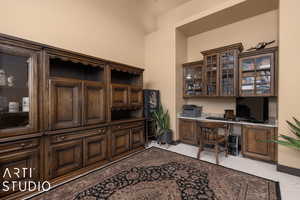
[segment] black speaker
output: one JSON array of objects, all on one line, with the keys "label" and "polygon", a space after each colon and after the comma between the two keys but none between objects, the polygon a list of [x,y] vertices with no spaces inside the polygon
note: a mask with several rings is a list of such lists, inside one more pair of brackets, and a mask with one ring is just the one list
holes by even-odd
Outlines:
[{"label": "black speaker", "polygon": [[152,119],[153,112],[158,110],[160,103],[160,92],[157,90],[153,90],[145,89],[144,91],[143,89],[144,108],[144,116],[146,120],[145,132],[146,134],[146,143],[148,143],[148,139],[156,139],[156,125],[155,120]]},{"label": "black speaker", "polygon": [[152,113],[157,110],[158,110],[160,103],[160,94],[159,90],[153,90],[145,89],[144,91],[143,89],[144,103],[144,117],[147,119],[151,119]]}]

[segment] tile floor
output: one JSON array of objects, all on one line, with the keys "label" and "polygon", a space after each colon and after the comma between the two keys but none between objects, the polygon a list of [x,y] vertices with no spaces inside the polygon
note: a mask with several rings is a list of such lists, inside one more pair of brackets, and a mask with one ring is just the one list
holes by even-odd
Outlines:
[{"label": "tile floor", "polygon": [[[231,156],[225,158],[224,154],[221,154],[220,159],[220,165],[234,169],[246,172],[247,173],[266,178],[271,179],[275,181],[279,181],[280,185],[282,200],[300,200],[300,177],[290,175],[276,171],[276,167],[275,165],[259,161],[249,159],[241,157]],[[197,157],[197,147],[189,145],[184,144],[172,145],[168,147],[165,145],[158,145],[153,141],[148,147],[154,146],[167,149],[171,151],[193,157]],[[201,155],[201,159],[210,162],[215,162],[215,158],[213,152],[203,152]]]}]

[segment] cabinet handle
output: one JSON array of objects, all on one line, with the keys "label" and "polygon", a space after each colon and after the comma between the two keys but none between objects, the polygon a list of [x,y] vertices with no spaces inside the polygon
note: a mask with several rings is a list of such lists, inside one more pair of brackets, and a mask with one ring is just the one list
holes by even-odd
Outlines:
[{"label": "cabinet handle", "polygon": [[60,136],[60,139],[63,140],[65,139],[65,136]]},{"label": "cabinet handle", "polygon": [[24,148],[26,145],[25,143],[21,143],[20,146]]}]

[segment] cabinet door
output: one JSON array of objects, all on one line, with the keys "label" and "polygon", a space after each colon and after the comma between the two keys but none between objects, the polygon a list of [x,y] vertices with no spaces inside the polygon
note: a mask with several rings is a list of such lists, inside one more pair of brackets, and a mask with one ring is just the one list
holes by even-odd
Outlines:
[{"label": "cabinet door", "polygon": [[131,130],[131,134],[130,138],[131,148],[133,149],[144,145],[144,126],[142,127],[132,128]]},{"label": "cabinet door", "polygon": [[179,126],[180,135],[180,139],[182,142],[195,145],[198,144],[197,138],[197,134],[200,134],[197,131],[197,122],[193,120],[190,120],[180,119]]},{"label": "cabinet door", "polygon": [[217,54],[213,54],[205,56],[205,62],[206,70],[205,68],[206,74],[206,94],[209,96],[218,96],[219,94],[219,54],[215,53]]},{"label": "cabinet door", "polygon": [[50,100],[49,104],[50,108],[50,123],[49,125],[51,130],[61,129],[66,128],[77,127],[81,125],[81,83],[80,81],[61,78],[58,79],[50,80]]},{"label": "cabinet door", "polygon": [[54,178],[68,173],[76,170],[82,168],[83,164],[82,153],[82,141],[83,140],[80,139],[76,140],[55,144],[50,146],[48,150],[49,155],[50,159],[49,164],[50,164],[49,168],[50,172],[50,178]]},{"label": "cabinet door", "polygon": [[274,138],[275,133],[274,132],[274,128],[257,127],[251,126],[243,126],[243,141],[242,146],[243,154],[244,156],[267,161],[274,161],[275,159],[275,145],[274,143],[264,142],[265,140],[269,140]]},{"label": "cabinet door", "polygon": [[142,88],[136,87],[131,86],[130,89],[130,96],[129,101],[130,105],[135,106],[142,106],[143,102],[143,93]]},{"label": "cabinet door", "polygon": [[103,135],[97,135],[88,137],[84,139],[84,165],[87,166],[107,159],[107,138],[105,134]]},{"label": "cabinet door", "polygon": [[30,133],[38,131],[38,114],[37,110],[38,106],[38,94],[37,96],[38,84],[37,80],[38,74],[38,53],[34,51],[19,47],[0,44],[0,138],[2,138]]},{"label": "cabinet door", "polygon": [[85,81],[83,85],[83,107],[83,120],[85,125],[90,125],[105,122],[106,118],[106,112],[105,107],[106,109],[106,105],[105,96],[106,98],[105,92],[105,88],[103,83],[93,82],[89,82]]},{"label": "cabinet door", "polygon": [[[0,182],[5,181],[20,181],[27,180],[36,181],[40,181],[40,174],[39,169],[40,171],[39,162],[40,156],[39,149],[30,149],[26,150],[23,150],[15,152],[9,152],[4,154],[0,154]],[[0,190],[0,199],[3,197],[13,193],[17,192],[17,190],[13,191],[12,189],[9,191],[5,192],[2,190]],[[11,175],[10,177],[7,173],[3,173],[8,169]],[[23,169],[26,168],[25,177],[23,174]],[[15,174],[13,174],[19,170],[19,177]],[[13,188],[11,184],[7,185],[11,188]],[[31,176],[29,171],[33,172],[32,173]]]},{"label": "cabinet door", "polygon": [[126,129],[124,130],[123,130],[112,132],[112,151],[112,155],[113,157],[129,151],[130,149],[130,129]]},{"label": "cabinet door", "polygon": [[111,89],[111,103],[112,107],[118,107],[127,106],[128,104],[128,86],[120,84],[112,84]]}]

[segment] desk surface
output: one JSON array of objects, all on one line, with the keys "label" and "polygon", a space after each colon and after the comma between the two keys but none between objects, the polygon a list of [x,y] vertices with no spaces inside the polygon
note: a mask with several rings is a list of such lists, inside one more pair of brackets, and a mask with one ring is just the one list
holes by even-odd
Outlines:
[{"label": "desk surface", "polygon": [[183,119],[187,119],[199,121],[205,121],[216,122],[220,122],[232,124],[241,125],[247,125],[258,126],[265,127],[276,128],[278,127],[276,123],[264,123],[266,124],[260,123],[254,123],[239,121],[234,121],[220,120],[206,119],[206,117],[184,117],[179,115],[178,118]]}]

